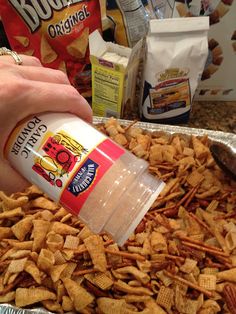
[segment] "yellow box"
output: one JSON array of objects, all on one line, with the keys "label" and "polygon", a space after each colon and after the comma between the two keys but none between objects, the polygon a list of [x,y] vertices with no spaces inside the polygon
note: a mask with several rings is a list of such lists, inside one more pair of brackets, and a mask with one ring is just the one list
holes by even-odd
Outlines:
[{"label": "yellow box", "polygon": [[[123,118],[126,111],[126,117],[128,112],[132,112],[136,104],[135,100],[136,82],[142,46],[142,40],[137,43],[132,49],[109,42],[105,42],[98,31],[96,31],[89,35],[90,57],[92,68],[92,106],[94,115],[106,117],[110,117]],[[117,54],[117,56],[127,58],[127,65],[114,61],[108,61],[103,57],[105,53]]]}]

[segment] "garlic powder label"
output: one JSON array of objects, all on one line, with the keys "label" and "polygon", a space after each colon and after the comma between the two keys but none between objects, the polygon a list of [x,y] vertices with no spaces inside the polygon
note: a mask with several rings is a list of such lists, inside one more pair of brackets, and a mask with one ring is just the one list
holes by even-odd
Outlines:
[{"label": "garlic powder label", "polygon": [[23,176],[46,192],[53,200],[59,202],[75,214],[78,214],[84,203],[98,182],[118,158],[126,152],[120,147],[105,136],[80,119],[70,114],[63,114],[51,113],[36,116],[19,126],[13,131],[6,148],[8,158],[11,163]]}]

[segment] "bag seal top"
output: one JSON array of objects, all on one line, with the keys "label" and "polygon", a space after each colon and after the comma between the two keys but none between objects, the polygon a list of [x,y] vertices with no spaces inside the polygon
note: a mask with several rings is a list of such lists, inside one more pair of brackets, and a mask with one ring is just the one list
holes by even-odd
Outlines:
[{"label": "bag seal top", "polygon": [[150,28],[149,32],[152,34],[157,33],[161,34],[162,33],[175,33],[184,32],[201,31],[208,30],[209,28],[209,17],[207,16],[205,17],[193,17],[181,19],[182,18],[165,19],[155,20],[151,20],[150,23]]}]

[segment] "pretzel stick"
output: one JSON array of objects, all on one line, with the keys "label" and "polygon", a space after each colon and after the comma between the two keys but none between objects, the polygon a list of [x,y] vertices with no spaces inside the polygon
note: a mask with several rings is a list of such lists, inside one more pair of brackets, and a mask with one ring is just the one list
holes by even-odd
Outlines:
[{"label": "pretzel stick", "polygon": [[129,129],[130,128],[138,122],[138,120],[134,120],[134,121],[129,124],[129,125],[124,128],[125,131],[128,131]]},{"label": "pretzel stick", "polygon": [[204,252],[210,253],[216,255],[222,256],[225,257],[229,257],[229,255],[224,252],[219,251],[207,248],[196,244],[185,241],[182,241],[182,245],[183,244],[187,246],[191,247]]},{"label": "pretzel stick", "polygon": [[217,251],[222,252],[224,251],[220,248],[214,246],[208,245],[202,242],[191,238],[186,236],[182,236],[180,235],[179,237],[181,240],[189,242],[195,244],[200,245],[208,249],[209,249]]},{"label": "pretzel stick", "polygon": [[172,217],[177,214],[180,206],[186,201],[188,201],[189,198],[191,198],[191,195],[196,193],[195,189],[197,188],[195,187],[192,188],[192,189],[188,191],[180,201],[173,207],[168,209],[164,209],[163,212],[167,217]]},{"label": "pretzel stick", "polygon": [[194,214],[193,213],[189,213],[190,216],[204,228],[212,235],[214,236],[214,235],[213,231],[209,228],[207,224],[205,223],[199,218]]},{"label": "pretzel stick", "polygon": [[177,208],[181,207],[179,206],[181,205],[187,200],[188,200],[189,197],[191,197],[192,193],[195,191],[196,187],[194,187],[188,191],[181,200],[177,203],[175,207]]},{"label": "pretzel stick", "polygon": [[108,249],[105,248],[104,251],[107,253],[120,256],[124,257],[128,259],[132,259],[140,261],[144,261],[146,260],[145,257],[142,256],[138,254],[134,253],[129,253],[121,251],[115,251]]},{"label": "pretzel stick", "polygon": [[165,270],[163,270],[163,273],[170,278],[171,278],[184,284],[185,284],[190,287],[201,292],[210,298],[213,296],[211,292],[201,287],[186,280],[176,275],[174,275]]},{"label": "pretzel stick", "polygon": [[160,176],[161,179],[166,179],[172,176],[173,174],[174,176],[174,172],[169,172],[171,173],[167,173],[165,174]]},{"label": "pretzel stick", "polygon": [[176,166],[170,165],[171,166],[165,165],[161,164],[163,165],[159,164],[161,165],[156,165],[156,168],[159,169],[167,170],[171,170]]},{"label": "pretzel stick", "polygon": [[236,215],[236,208],[235,206],[232,210],[233,212],[223,215],[220,215],[213,218],[215,220],[226,219],[230,218],[234,218]]},{"label": "pretzel stick", "polygon": [[217,255],[214,257],[219,261],[225,266],[230,269],[233,267],[231,263],[231,260],[221,256]]},{"label": "pretzel stick", "polygon": [[175,209],[175,205],[172,206],[163,208],[161,208],[155,209],[155,207],[149,211],[153,212],[151,213],[158,213],[156,214],[162,213],[168,210],[171,210]]},{"label": "pretzel stick", "polygon": [[185,209],[186,208],[192,200],[194,197],[200,185],[198,184],[192,191],[192,192],[189,197],[184,204]]}]

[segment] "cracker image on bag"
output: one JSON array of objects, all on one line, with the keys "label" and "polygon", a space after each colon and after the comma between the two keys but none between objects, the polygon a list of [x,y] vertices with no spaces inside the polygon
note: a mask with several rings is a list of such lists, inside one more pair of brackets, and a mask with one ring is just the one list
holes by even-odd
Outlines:
[{"label": "cracker image on bag", "polygon": [[44,35],[43,37],[42,35],[41,42],[40,50],[41,54],[41,59],[44,64],[51,63],[56,60],[57,56],[56,52],[54,51],[50,45]]},{"label": "cracker image on bag", "polygon": [[79,58],[84,58],[85,56],[88,45],[89,29],[88,27],[84,29],[80,37],[76,39],[69,45],[68,45],[66,49],[67,49],[68,53],[74,57]]},{"label": "cracker image on bag", "polygon": [[38,57],[44,66],[61,70],[67,74],[72,85],[78,89],[83,94],[91,94],[91,68],[89,54],[88,40],[89,34],[96,30],[101,30],[101,18],[99,1],[93,0],[87,1],[83,0],[61,1],[49,1],[51,0],[38,1],[29,0],[26,4],[25,1],[7,0],[0,0],[0,9],[3,25],[10,44],[11,48],[19,53]]},{"label": "cracker image on bag", "polygon": [[174,19],[154,20],[150,20],[150,27],[146,42],[146,58],[144,66],[143,85],[143,96],[141,100],[140,113],[144,121],[164,123],[166,122],[175,123],[187,120],[190,111],[191,103],[205,64],[208,53],[208,49],[207,32],[209,28],[209,17],[193,17],[182,19],[178,18]]}]

